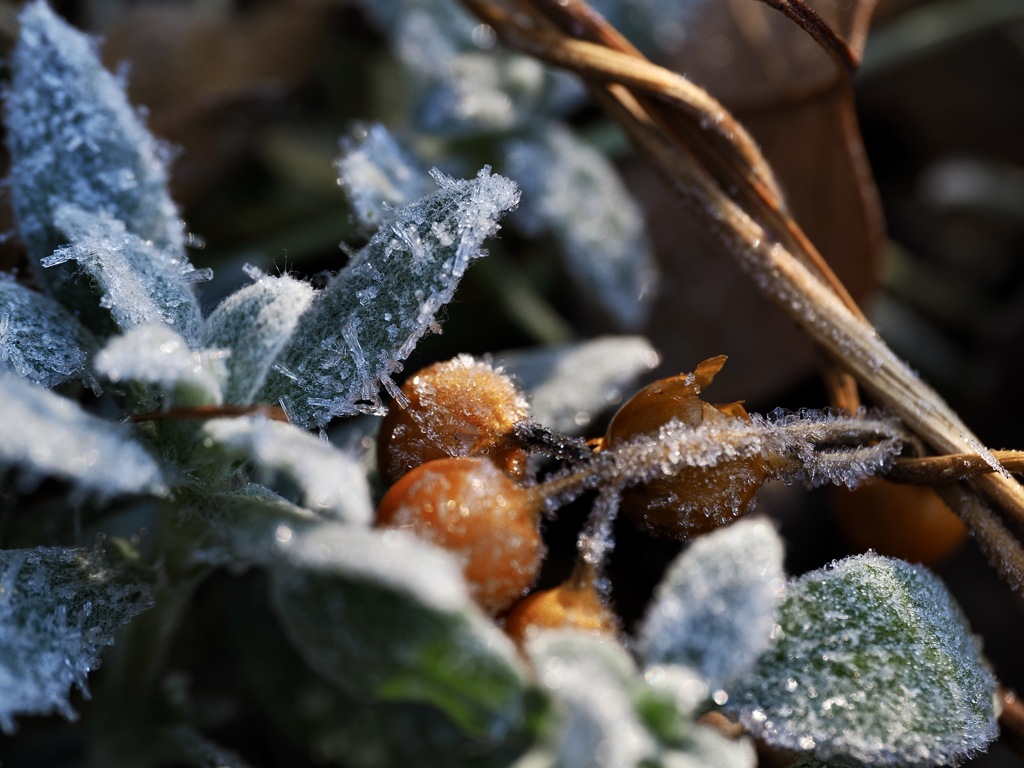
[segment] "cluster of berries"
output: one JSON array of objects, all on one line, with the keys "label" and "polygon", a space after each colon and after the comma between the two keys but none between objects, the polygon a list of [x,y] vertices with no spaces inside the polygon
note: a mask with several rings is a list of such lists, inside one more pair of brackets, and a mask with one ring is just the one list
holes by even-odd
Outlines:
[{"label": "cluster of berries", "polygon": [[[597,586],[600,563],[581,557],[568,581],[553,589],[527,594],[536,581],[545,553],[540,528],[543,513],[564,501],[566,485],[587,486],[586,458],[577,473],[539,484],[529,474],[528,452],[538,450],[537,429],[523,428],[530,424],[527,403],[508,376],[484,362],[465,355],[422,369],[402,386],[409,405],[392,408],[382,425],[378,447],[378,465],[383,482],[390,487],[378,507],[377,525],[407,529],[458,556],[463,564],[465,578],[476,601],[492,616],[502,616],[507,633],[518,639],[541,627],[573,627],[596,632],[616,633],[617,620]],[[620,501],[623,514],[653,533],[687,539],[743,515],[770,471],[759,455],[726,460],[709,467],[690,467],[623,489]],[[694,373],[662,379],[641,390],[618,410],[603,437],[588,444],[593,455],[613,451],[640,436],[656,435],[672,419],[694,429],[705,423],[750,418],[739,403],[712,406],[698,396],[726,361],[722,356],[702,362]]]}]

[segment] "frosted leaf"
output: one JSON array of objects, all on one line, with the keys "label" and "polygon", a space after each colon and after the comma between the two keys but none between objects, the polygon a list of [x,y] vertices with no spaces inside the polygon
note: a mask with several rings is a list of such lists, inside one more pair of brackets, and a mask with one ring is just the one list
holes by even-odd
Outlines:
[{"label": "frosted leaf", "polygon": [[[34,264],[68,241],[55,227],[55,212],[62,204],[71,203],[95,214],[103,214],[123,222],[128,232],[176,256],[183,254],[183,233],[176,210],[168,194],[164,152],[149,133],[127,101],[121,83],[102,67],[93,42],[59,18],[42,0],[27,3],[21,12],[19,37],[11,59],[12,81],[6,96],[7,141],[11,156],[11,195],[17,225]],[[66,280],[68,273],[48,270],[38,276],[55,288]]]},{"label": "frosted leaf", "polygon": [[303,426],[327,423],[332,417],[383,408],[378,393],[381,383],[402,368],[402,362],[435,321],[435,314],[452,298],[458,283],[471,261],[481,255],[482,242],[497,231],[499,217],[518,203],[518,190],[513,182],[482,169],[474,180],[455,180],[435,172],[439,191],[399,210],[392,225],[381,229],[316,298],[310,308],[300,319],[290,345],[257,400],[282,403],[293,422]]},{"label": "frosted leaf", "polygon": [[15,728],[14,716],[58,713],[70,720],[78,719],[67,697],[75,685],[87,695],[86,678],[99,664],[101,649],[113,643],[116,630],[150,605],[148,589],[138,573],[116,564],[94,550],[55,548],[0,550],[0,730],[10,734]]},{"label": "frosted leaf", "polygon": [[549,229],[560,242],[570,275],[592,297],[624,328],[636,328],[644,321],[650,305],[646,300],[655,279],[654,259],[640,210],[606,156],[558,124],[550,122],[536,138],[514,140],[508,147],[508,173],[522,185],[523,207],[511,220],[529,233]]},{"label": "frosted leaf", "polygon": [[596,417],[608,408],[619,404],[637,380],[656,366],[659,356],[646,340],[640,337],[612,336],[559,347],[495,355],[529,397],[532,415],[543,425],[563,434],[579,434],[585,431]]},{"label": "frosted leaf", "polygon": [[[297,531],[312,529],[322,521],[313,512],[290,503],[270,490],[251,483],[235,493],[209,494],[196,501],[195,510],[203,528],[192,536],[193,545],[189,555],[192,562],[209,565],[230,567],[233,571],[241,571],[255,565],[267,566],[273,561],[275,549],[279,543],[289,541]],[[192,520],[186,519],[183,524],[187,526],[194,524]]]},{"label": "frosted leaf", "polygon": [[643,686],[631,658],[617,642],[578,632],[558,630],[537,633],[526,642],[526,652],[535,670],[540,684],[557,702],[561,716],[558,730],[550,738],[549,748],[556,756],[553,764],[566,768],[581,768],[598,764],[607,768],[632,768],[655,756],[659,749],[657,741],[637,715],[634,699],[639,686]]},{"label": "frosted leaf", "polygon": [[73,204],[57,206],[53,213],[56,226],[71,244],[61,246],[40,262],[46,268],[73,261],[91,280],[101,297],[87,307],[86,317],[93,316],[92,308],[97,304],[108,311],[118,328],[126,330],[149,323],[160,322],[172,327],[193,346],[197,341],[202,321],[199,305],[194,293],[195,282],[208,278],[206,271],[194,269],[184,256],[166,248],[162,249],[126,230],[122,222],[103,213],[91,213]]},{"label": "frosted leaf", "polygon": [[194,350],[189,348],[185,340],[167,325],[155,324],[136,327],[121,336],[113,337],[95,358],[96,372],[113,383],[142,382],[164,393],[163,406],[185,407],[205,405],[218,405],[223,402],[222,389],[227,375],[224,362],[225,352],[218,350]]},{"label": "frosted leaf", "polygon": [[259,274],[256,282],[237,291],[225,299],[208,317],[201,338],[202,346],[229,350],[230,354],[226,361],[228,376],[224,399],[227,403],[243,405],[252,403],[254,397],[265,382],[275,361],[290,339],[301,317],[313,301],[314,289],[308,283],[283,275],[276,277]]},{"label": "frosted leaf", "polygon": [[25,288],[8,275],[0,274],[0,368],[11,371],[34,383],[47,387],[54,387],[73,377],[84,376],[89,354],[94,344],[90,335],[72,315],[50,297]]},{"label": "frosted leaf", "polygon": [[405,150],[383,125],[374,124],[366,128],[358,128],[341,142],[341,153],[335,164],[338,171],[338,182],[344,188],[359,224],[370,231],[391,223],[399,206],[403,206],[432,192],[434,185],[415,157]]},{"label": "frosted leaf", "polygon": [[809,573],[789,585],[781,610],[776,643],[759,661],[755,670],[729,691],[728,710],[733,711],[751,734],[777,748],[812,753],[825,760],[844,757],[875,765],[926,766],[960,762],[985,749],[998,734],[994,711],[995,680],[981,662],[978,644],[942,583],[924,568],[869,553],[834,563],[831,567]]},{"label": "frosted leaf", "polygon": [[758,764],[755,747],[749,739],[734,740],[726,737],[710,727],[697,726],[690,733],[683,748],[673,750],[659,756],[659,768],[755,768]]},{"label": "frosted leaf", "polygon": [[72,501],[89,496],[105,499],[122,494],[149,494],[164,495],[167,491],[160,468],[144,449],[131,438],[127,428],[88,414],[76,403],[10,374],[0,373],[0,468],[17,470],[20,476],[20,489],[29,491],[44,477],[56,477],[72,484]]},{"label": "frosted leaf", "polygon": [[438,706],[466,731],[486,739],[499,740],[521,724],[529,693],[527,678],[510,640],[472,604],[456,558],[400,530],[373,530],[338,524],[325,524],[308,533],[300,533],[280,545],[281,558],[271,569],[271,598],[286,634],[310,667],[341,688],[361,697],[424,702]]},{"label": "frosted leaf", "polygon": [[373,507],[363,464],[359,457],[338,449],[326,442],[290,424],[251,417],[210,420],[203,426],[203,444],[236,460],[250,462],[259,480],[291,500],[321,515],[359,525],[369,525],[373,517]]},{"label": "frosted leaf", "polygon": [[721,689],[751,667],[768,645],[785,581],[782,543],[771,524],[764,520],[748,519],[720,529],[694,541],[672,564],[658,588],[638,632],[637,653],[646,664],[682,664],[697,670],[707,678],[713,689]]}]

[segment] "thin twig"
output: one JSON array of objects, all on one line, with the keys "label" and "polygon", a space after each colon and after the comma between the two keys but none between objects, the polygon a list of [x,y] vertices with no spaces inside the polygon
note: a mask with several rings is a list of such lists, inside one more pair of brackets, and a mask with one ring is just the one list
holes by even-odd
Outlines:
[{"label": "thin twig", "polygon": [[227,405],[219,406],[195,406],[145,412],[131,415],[128,420],[133,423],[153,421],[178,420],[208,420],[218,418],[236,418],[244,416],[257,415],[271,420],[287,422],[287,416],[280,407],[264,404],[256,404],[240,406]]},{"label": "thin twig", "polygon": [[854,50],[836,34],[829,24],[802,0],[759,0],[765,4],[779,11],[802,27],[838,65],[841,70],[851,76],[860,67],[860,58]]},{"label": "thin twig", "polygon": [[[992,466],[977,454],[962,454],[897,459],[885,478],[896,483],[927,485],[934,485],[962,481],[993,472]],[[1006,470],[1012,473],[1024,473],[1024,451],[1002,451],[996,450],[991,453]]]}]

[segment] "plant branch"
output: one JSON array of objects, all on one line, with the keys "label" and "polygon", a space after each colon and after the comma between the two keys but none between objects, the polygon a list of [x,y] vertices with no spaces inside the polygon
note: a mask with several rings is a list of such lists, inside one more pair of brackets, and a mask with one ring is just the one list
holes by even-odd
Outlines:
[{"label": "plant branch", "polygon": [[[619,123],[638,148],[666,176],[686,205],[696,214],[763,293],[781,307],[840,366],[938,453],[979,455],[994,472],[973,479],[970,484],[1019,522],[1024,524],[1024,491],[942,398],[893,353],[858,309],[822,259],[794,233],[800,231],[782,208],[765,198],[766,185],[757,181],[769,177],[747,162],[739,173],[718,168],[718,158],[747,157],[749,149],[722,150],[719,126],[736,123],[721,106],[683,79],[635,56],[572,38],[503,11],[496,2],[462,0],[508,44],[582,75],[600,105]],[[1024,550],[981,499],[963,490],[964,498],[955,506],[997,570],[1013,585],[1024,585]],[[561,23],[560,29],[583,29],[591,37],[614,40],[618,33],[594,31],[607,25],[594,14],[571,14],[581,4],[575,0],[555,4],[547,0],[533,0],[540,13],[558,10],[581,22],[576,25]],[[746,193],[733,194],[725,179],[742,181]],[[944,488],[962,489],[958,483]]]},{"label": "plant branch", "polygon": [[779,11],[803,28],[833,59],[842,71],[850,76],[860,67],[860,57],[819,15],[802,0],[758,0]]}]

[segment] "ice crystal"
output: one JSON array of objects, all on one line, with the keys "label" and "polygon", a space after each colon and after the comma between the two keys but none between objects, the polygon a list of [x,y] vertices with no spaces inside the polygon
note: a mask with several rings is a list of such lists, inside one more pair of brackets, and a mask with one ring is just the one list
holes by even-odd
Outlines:
[{"label": "ice crystal", "polygon": [[128,232],[122,222],[104,213],[91,213],[73,204],[58,206],[53,213],[55,224],[70,242],[41,260],[42,266],[48,268],[72,261],[91,279],[100,293],[99,306],[107,310],[119,328],[125,330],[149,323],[160,322],[172,327],[192,345],[196,344],[202,320],[198,302],[194,294],[194,284],[209,277],[208,271],[194,269],[184,257]]},{"label": "ice crystal", "polygon": [[159,466],[131,436],[123,425],[111,423],[86,413],[77,404],[11,374],[0,373],[0,468],[17,470],[26,490],[44,477],[56,477],[71,483],[73,500],[92,495],[102,499],[124,494],[163,494],[167,490]]},{"label": "ice crystal", "polygon": [[327,423],[332,417],[383,408],[377,390],[397,371],[422,336],[435,324],[435,315],[451,298],[469,263],[481,254],[482,242],[498,230],[497,218],[517,205],[519,194],[515,184],[483,168],[474,180],[460,181],[434,172],[440,190],[400,210],[391,226],[382,228],[317,297],[299,321],[289,347],[263,389],[260,399],[271,402],[280,400],[293,421],[304,426]]},{"label": "ice crystal", "polygon": [[222,389],[227,375],[224,362],[226,353],[219,350],[191,350],[185,340],[167,325],[154,324],[135,327],[122,336],[113,337],[96,357],[95,368],[98,374],[115,383],[141,382],[164,394],[163,407],[184,407],[202,405],[220,405],[223,401]]},{"label": "ice crystal", "polygon": [[998,735],[994,711],[995,679],[981,662],[977,640],[971,634],[959,609],[940,581],[922,567],[870,554],[844,560],[801,577],[789,586],[781,610],[775,645],[760,659],[755,670],[729,691],[728,707],[752,734],[778,748],[812,753],[825,760],[844,757],[875,765],[926,766],[960,762],[985,748]]},{"label": "ice crystal", "polygon": [[374,124],[365,128],[358,128],[341,142],[341,153],[336,162],[339,183],[345,190],[359,224],[370,231],[391,223],[399,208],[432,192],[434,187],[429,176],[414,157],[400,145],[383,125]]},{"label": "ice crystal", "polygon": [[0,274],[0,368],[12,371],[32,382],[47,387],[54,387],[73,377],[84,376],[89,354],[94,343],[90,335],[72,315],[48,296],[32,291],[17,283],[8,275]]},{"label": "ice crystal", "polygon": [[570,345],[496,355],[498,359],[529,397],[531,414],[542,424],[556,431],[568,434],[580,434],[605,410],[622,402],[636,380],[651,370],[659,360],[658,355],[646,340],[640,337],[604,337]]},{"label": "ice crystal", "polygon": [[751,667],[758,657],[768,646],[785,580],[782,564],[782,544],[770,523],[763,520],[743,520],[697,540],[672,564],[658,588],[639,630],[636,650],[646,664],[682,664],[697,670],[708,679],[711,686],[720,689]]},{"label": "ice crystal", "polygon": [[[157,251],[169,250],[175,258],[183,255],[183,234],[177,212],[167,192],[167,172],[162,151],[128,103],[121,83],[101,66],[94,43],[60,19],[42,0],[35,0],[25,5],[19,17],[20,31],[10,63],[13,78],[6,99],[7,141],[11,156],[11,196],[18,227],[34,264],[68,240],[55,221],[56,210],[69,202],[95,215],[102,215],[123,222],[127,232],[152,244]],[[50,286],[59,286],[68,274],[51,271],[39,275]]]},{"label": "ice crystal", "polygon": [[525,673],[509,640],[471,601],[456,558],[400,530],[371,530],[331,522],[308,532],[299,532],[280,545],[281,556],[271,569],[271,598],[287,634],[308,665],[337,685],[357,695],[386,699],[428,702],[438,706],[469,732],[487,739],[500,739],[522,722],[528,689]]},{"label": "ice crystal", "polygon": [[9,733],[15,729],[15,715],[44,715],[56,712],[73,721],[77,716],[67,697],[75,685],[87,695],[86,678],[98,665],[102,648],[113,643],[115,630],[149,606],[148,589],[137,575],[106,560],[100,553],[79,549],[37,548],[31,549],[0,550],[0,730]]},{"label": "ice crystal", "polygon": [[249,461],[261,481],[286,497],[321,515],[359,525],[368,525],[374,515],[364,468],[360,459],[290,424],[258,418],[212,419],[202,428],[206,446],[225,453],[236,459]]},{"label": "ice crystal", "polygon": [[605,309],[624,328],[636,328],[644,321],[649,305],[645,300],[654,281],[655,266],[650,244],[647,239],[641,212],[605,155],[556,123],[549,123],[535,137],[515,139],[508,148],[508,172],[523,188],[524,204],[512,221],[530,233],[549,228],[561,243],[569,272]]},{"label": "ice crystal", "polygon": [[226,361],[228,376],[224,402],[235,404],[250,404],[266,380],[276,359],[288,343],[300,319],[313,301],[314,290],[308,283],[283,275],[276,277],[265,275],[256,271],[256,282],[239,290],[227,297],[208,317],[201,338],[202,346],[227,350],[231,353]]}]

